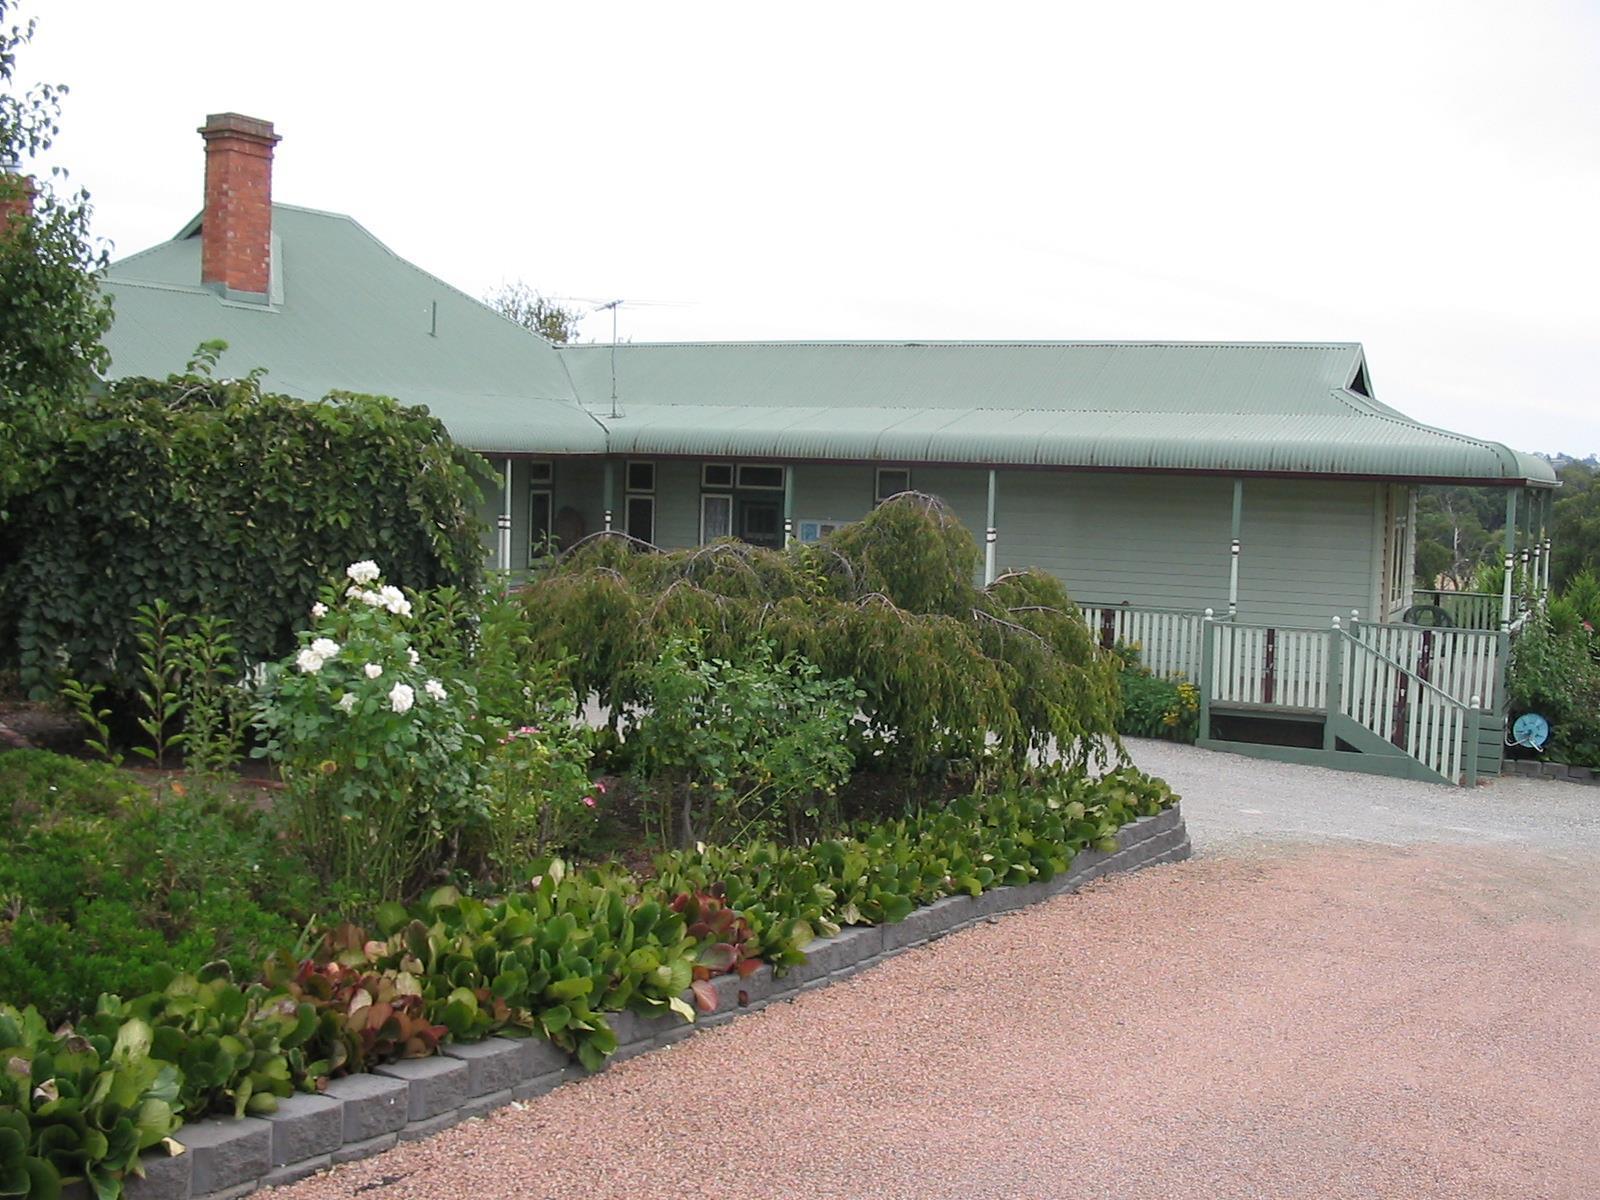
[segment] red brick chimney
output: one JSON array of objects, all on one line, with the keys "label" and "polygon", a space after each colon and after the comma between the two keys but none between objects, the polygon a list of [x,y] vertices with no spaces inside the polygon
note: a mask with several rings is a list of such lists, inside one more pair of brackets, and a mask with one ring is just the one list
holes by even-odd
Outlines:
[{"label": "red brick chimney", "polygon": [[205,199],[202,226],[201,282],[234,292],[266,296],[270,290],[271,254],[271,168],[274,146],[279,140],[270,122],[233,113],[211,114],[199,130],[206,143]]},{"label": "red brick chimney", "polygon": [[21,175],[9,170],[0,170],[0,236],[6,235],[13,220],[26,217],[32,212],[37,186],[32,176]]}]

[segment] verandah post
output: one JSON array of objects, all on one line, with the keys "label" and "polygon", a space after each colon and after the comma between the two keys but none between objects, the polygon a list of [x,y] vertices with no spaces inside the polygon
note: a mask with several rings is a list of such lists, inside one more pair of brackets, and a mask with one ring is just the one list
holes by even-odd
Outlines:
[{"label": "verandah post", "polygon": [[1233,484],[1231,528],[1229,607],[1229,617],[1237,617],[1239,590],[1239,572],[1241,548],[1242,494],[1242,479],[1234,479]]},{"label": "verandah post", "polygon": [[791,465],[784,466],[784,499],[783,536],[784,546],[788,547],[794,540],[794,469]]},{"label": "verandah post", "polygon": [[1504,576],[1503,580],[1501,618],[1500,626],[1502,630],[1509,630],[1512,618],[1513,576],[1516,564],[1515,553],[1517,510],[1517,490],[1511,487],[1507,490],[1504,541]]},{"label": "verandah post", "polygon": [[603,494],[603,525],[604,531],[609,533],[613,527],[613,515],[615,468],[613,460],[607,459],[604,465]]},{"label": "verandah post", "polygon": [[512,500],[512,458],[508,456],[504,459],[503,478],[503,499],[502,512],[497,518],[498,535],[497,544],[498,567],[503,572],[509,572],[511,568]]},{"label": "verandah post", "polygon": [[1198,740],[1203,743],[1211,738],[1210,713],[1213,682],[1213,668],[1215,653],[1215,631],[1217,627],[1212,609],[1206,608],[1201,623],[1201,658],[1198,684],[1200,708],[1199,717]]},{"label": "verandah post", "polygon": [[1325,751],[1336,750],[1335,714],[1342,711],[1342,667],[1344,650],[1339,618],[1335,616],[1332,622],[1332,628],[1327,635],[1327,684],[1323,742]]},{"label": "verandah post", "polygon": [[997,529],[996,518],[997,496],[997,471],[991,468],[988,472],[985,562],[985,587],[993,582],[997,574]]}]

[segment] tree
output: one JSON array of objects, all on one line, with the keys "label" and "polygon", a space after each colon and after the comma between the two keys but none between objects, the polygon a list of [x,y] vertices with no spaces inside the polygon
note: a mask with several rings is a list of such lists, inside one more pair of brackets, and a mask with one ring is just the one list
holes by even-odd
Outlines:
[{"label": "tree", "polygon": [[37,451],[40,433],[50,414],[84,396],[109,361],[100,340],[112,321],[110,302],[100,291],[97,278],[109,259],[106,249],[90,241],[88,194],[82,190],[58,195],[57,185],[65,185],[65,172],[54,168],[50,179],[39,183],[18,173],[14,167],[48,149],[56,135],[65,85],[38,85],[18,95],[12,87],[18,51],[33,39],[36,21],[10,26],[11,0],[0,0],[0,295],[5,298],[0,307],[0,518],[4,517],[8,498],[24,490],[42,467]]},{"label": "tree", "polygon": [[[1418,499],[1416,568],[1419,585],[1425,588],[1437,587],[1440,582],[1459,590],[1469,589],[1471,579],[1480,563],[1496,560],[1496,543],[1491,533],[1496,515],[1495,498],[1484,488],[1445,487],[1421,489]],[[1503,525],[1502,508],[1498,514]]]},{"label": "tree", "polygon": [[541,294],[521,280],[505,285],[486,296],[485,301],[489,306],[520,325],[554,343],[563,344],[574,339],[583,314],[564,308]]},{"label": "tree", "polygon": [[1559,469],[1562,485],[1552,509],[1552,582],[1559,590],[1575,576],[1586,570],[1600,571],[1600,488],[1594,469],[1582,461],[1572,459]]}]

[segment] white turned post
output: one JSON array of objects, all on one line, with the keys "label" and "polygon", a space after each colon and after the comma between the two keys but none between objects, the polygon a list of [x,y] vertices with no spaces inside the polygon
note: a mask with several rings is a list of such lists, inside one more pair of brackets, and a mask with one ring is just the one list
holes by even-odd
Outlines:
[{"label": "white turned post", "polygon": [[997,472],[992,468],[988,473],[987,508],[985,558],[985,586],[991,584],[997,576],[997,526],[996,522],[997,490]]},{"label": "white turned post", "polygon": [[512,459],[508,456],[504,459],[503,478],[503,500],[502,513],[497,517],[498,535],[498,545],[497,550],[498,564],[500,571],[509,571],[511,566],[512,500]]},{"label": "white turned post", "polygon": [[1236,617],[1238,610],[1239,588],[1239,573],[1241,549],[1242,493],[1242,480],[1235,479],[1233,483],[1231,529],[1229,603],[1229,617]]}]

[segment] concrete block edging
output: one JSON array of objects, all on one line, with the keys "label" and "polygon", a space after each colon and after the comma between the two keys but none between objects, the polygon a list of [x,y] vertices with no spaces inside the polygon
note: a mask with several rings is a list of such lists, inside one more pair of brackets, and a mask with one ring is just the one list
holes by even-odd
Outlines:
[{"label": "concrete block edging", "polygon": [[[587,1074],[558,1049],[539,1040],[492,1037],[481,1042],[445,1045],[437,1056],[388,1064],[372,1072],[333,1080],[323,1094],[293,1096],[270,1118],[210,1119],[182,1127],[173,1139],[188,1148],[182,1156],[145,1156],[143,1179],[128,1178],[124,1193],[128,1200],[223,1200],[381,1153],[399,1142],[420,1139],[514,1101],[526,1100]],[[1119,830],[1117,850],[1080,852],[1067,872],[1047,882],[992,889],[979,896],[952,896],[914,910],[902,923],[850,927],[810,945],[807,962],[777,978],[767,965],[745,979],[724,975],[715,981],[722,1005],[691,1025],[675,1020],[645,1020],[632,1013],[608,1014],[619,1037],[618,1061],[671,1044],[697,1031],[860,972],[886,958],[987,920],[1078,889],[1103,876],[1189,858],[1192,849],[1177,805]],[[71,1200],[88,1192],[65,1191]]]}]

